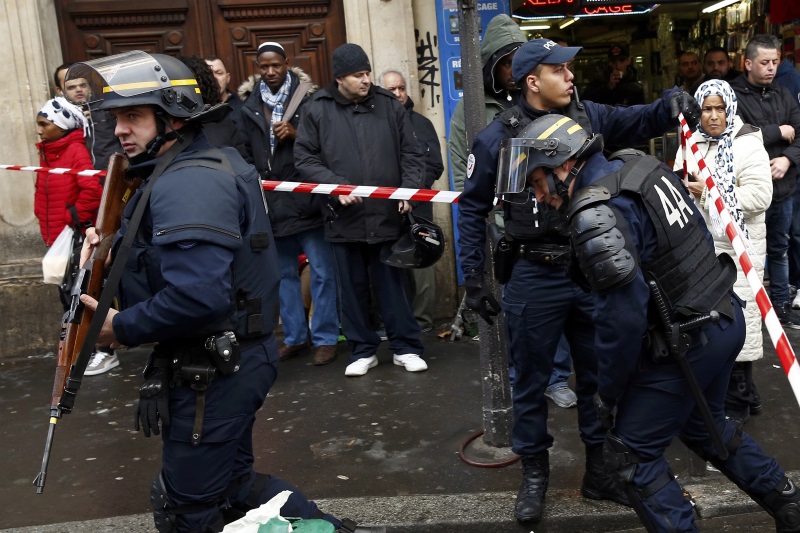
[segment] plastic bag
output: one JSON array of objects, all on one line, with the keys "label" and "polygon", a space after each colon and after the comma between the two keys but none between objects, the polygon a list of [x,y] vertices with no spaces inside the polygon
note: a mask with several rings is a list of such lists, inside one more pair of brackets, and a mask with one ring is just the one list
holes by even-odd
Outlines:
[{"label": "plastic bag", "polygon": [[45,255],[42,261],[43,281],[48,284],[62,285],[72,253],[72,243],[74,231],[70,226],[65,226],[64,228]]},{"label": "plastic bag", "polygon": [[248,512],[245,517],[230,523],[223,528],[223,533],[289,533],[295,531],[299,533],[336,533],[333,524],[325,520],[317,519],[309,519],[285,518],[280,515],[280,511],[292,493],[288,491],[284,491],[274,496],[271,500]]}]

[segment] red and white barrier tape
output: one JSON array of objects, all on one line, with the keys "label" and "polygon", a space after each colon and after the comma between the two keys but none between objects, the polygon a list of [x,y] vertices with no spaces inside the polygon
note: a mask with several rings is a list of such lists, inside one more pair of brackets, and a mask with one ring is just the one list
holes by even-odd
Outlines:
[{"label": "red and white barrier tape", "polygon": [[[700,153],[683,114],[679,116],[682,132],[682,146],[684,141],[688,144],[702,176],[708,189],[708,197],[720,215],[726,234],[730,240],[737,255],[740,264],[755,298],[778,356],[798,402],[800,404],[800,368],[794,352],[763,285],[750,259],[738,225],[733,221],[727,206],[722,199],[710,171]],[[684,149],[684,161],[687,154]]]},{"label": "red and white barrier tape", "polygon": [[[319,184],[283,181],[262,181],[264,190],[333,195],[352,195],[362,197],[444,203],[458,203],[459,192],[421,189],[362,186],[327,184]],[[45,171],[55,174],[64,174],[86,176],[105,176],[107,171],[99,170],[89,170],[77,171],[73,169],[35,166],[5,165],[0,165],[0,170],[39,171]]]},{"label": "red and white barrier tape", "polygon": [[362,197],[416,201],[450,203],[457,203],[460,193],[451,191],[444,191],[428,189],[421,189],[363,186],[328,184],[320,184],[280,181],[267,181],[262,182],[265,190],[322,194],[345,195],[352,195]]},{"label": "red and white barrier tape", "polygon": [[0,170],[38,171],[46,171],[55,174],[64,174],[86,176],[106,176],[106,171],[102,170],[84,170],[78,171],[73,169],[63,168],[55,168],[36,166],[4,165],[0,165]]}]

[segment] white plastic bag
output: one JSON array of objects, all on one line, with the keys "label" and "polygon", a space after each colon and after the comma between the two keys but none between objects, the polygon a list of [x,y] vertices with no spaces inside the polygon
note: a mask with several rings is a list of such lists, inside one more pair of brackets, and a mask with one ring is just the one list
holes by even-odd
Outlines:
[{"label": "white plastic bag", "polygon": [[251,510],[244,517],[225,526],[222,533],[257,533],[260,526],[267,523],[271,518],[275,518],[285,523],[282,531],[289,532],[293,531],[290,523],[280,516],[280,511],[293,492],[286,490],[274,496],[270,501],[263,504],[259,507]]},{"label": "white plastic bag", "polygon": [[74,231],[70,226],[65,226],[64,228],[47,252],[42,261],[42,267],[44,283],[51,284],[62,285],[72,253],[72,246]]}]

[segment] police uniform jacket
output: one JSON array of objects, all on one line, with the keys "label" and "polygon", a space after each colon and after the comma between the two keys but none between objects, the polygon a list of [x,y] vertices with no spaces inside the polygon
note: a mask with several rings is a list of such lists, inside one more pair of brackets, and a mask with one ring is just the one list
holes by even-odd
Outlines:
[{"label": "police uniform jacket", "polygon": [[[425,161],[420,144],[416,138],[407,112],[394,94],[373,85],[365,99],[356,103],[340,95],[335,82],[316,92],[303,111],[294,150],[296,167],[303,181],[318,183],[417,188],[422,186],[425,173]],[[330,203],[335,213],[325,225],[326,240],[333,242],[358,242],[377,243],[398,239],[403,217],[398,212],[397,202],[365,197],[364,202],[343,207],[336,198],[331,198]]]},{"label": "police uniform jacket", "polygon": [[[248,154],[248,161],[253,164],[264,180],[291,181],[298,181],[298,173],[294,166],[294,140],[286,139],[276,145],[274,152],[270,153],[269,124],[265,115],[259,86],[261,79],[256,77],[252,91],[240,110],[239,128],[244,138]],[[320,227],[323,223],[322,209],[324,204],[321,195],[311,194],[269,191],[264,193],[268,201],[270,220],[276,237],[288,236]],[[312,81],[301,69],[295,68],[286,72],[292,81],[292,86],[284,106],[288,105],[302,81]],[[312,93],[316,90],[316,86],[310,86],[307,94],[292,116],[282,118],[298,128],[302,109]]]},{"label": "police uniform jacket", "polygon": [[[275,249],[261,199],[257,173],[230,147],[223,151],[232,167],[234,174],[198,165],[166,170],[159,178],[152,190],[149,202],[126,263],[126,269],[120,285],[120,302],[122,311],[113,318],[114,333],[121,343],[131,346],[147,343],[182,340],[193,341],[230,329],[235,331],[241,341],[255,331],[254,340],[268,337],[277,325],[278,271]],[[187,161],[202,161],[213,148],[201,132],[175,159],[172,165]],[[244,312],[250,295],[260,298],[261,308],[246,310],[259,316],[257,320],[246,327],[237,327],[237,313]],[[127,204],[113,250],[117,250],[144,185]],[[148,179],[158,159],[130,167],[129,173]]]},{"label": "police uniform jacket", "polygon": [[[458,203],[460,214],[458,221],[460,252],[459,257],[465,278],[479,276],[484,270],[484,252],[486,235],[485,220],[493,205],[495,189],[497,164],[500,142],[512,135],[498,117],[477,136],[472,148],[473,168],[468,171],[464,189]],[[601,133],[608,144],[629,145],[660,135],[677,122],[671,118],[670,97],[678,88],[664,92],[661,98],[647,105],[624,107],[612,107],[587,101],[583,102],[593,133]],[[521,96],[518,104],[525,115],[534,120],[548,112],[534,109]],[[556,109],[551,112],[568,115],[567,109]]]},{"label": "police uniform jacket", "polygon": [[784,88],[774,83],[764,87],[750,84],[743,75],[729,83],[736,93],[738,104],[738,113],[745,122],[761,128],[765,147],[770,159],[785,155],[792,163],[783,179],[773,181],[773,203],[789,197],[795,191],[800,161],[800,136],[795,137],[794,142],[789,143],[782,139],[779,127],[783,124],[789,124],[795,128],[796,133],[800,133],[800,108],[796,99]]},{"label": "police uniform jacket", "polygon": [[[637,263],[640,267],[631,281],[601,294],[593,291],[595,306],[593,321],[596,329],[595,338],[596,355],[598,359],[598,391],[603,399],[615,399],[621,396],[637,369],[637,363],[642,355],[643,337],[648,325],[647,311],[650,294],[641,266],[650,263],[654,258],[659,242],[656,228],[642,200],[632,195],[618,194],[607,202],[622,219],[627,227],[626,238],[637,256]],[[573,191],[577,191],[622,168],[623,162],[619,160],[609,161],[599,153],[590,157],[576,179]],[[709,248],[709,253],[714,254],[713,239],[695,205],[689,197],[688,193],[675,176],[665,168],[665,173],[682,196],[686,210],[691,210],[692,214],[683,216],[694,216],[706,237],[705,242]]]}]

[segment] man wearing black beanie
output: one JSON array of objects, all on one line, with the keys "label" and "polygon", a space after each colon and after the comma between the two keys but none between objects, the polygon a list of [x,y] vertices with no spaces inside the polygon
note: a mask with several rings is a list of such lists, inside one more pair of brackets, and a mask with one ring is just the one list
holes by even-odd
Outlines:
[{"label": "man wearing black beanie", "polygon": [[[332,55],[335,82],[316,92],[304,110],[295,143],[295,165],[303,181],[316,183],[421,188],[425,172],[425,158],[404,107],[392,93],[371,83],[369,58],[359,45],[348,43],[337,48]],[[381,262],[381,250],[399,240],[403,226],[404,214],[411,210],[410,202],[352,196],[332,196],[328,203],[328,216],[325,226],[325,238],[332,243],[340,286],[343,331],[351,348],[350,363],[345,370],[345,376],[361,376],[378,364],[376,353],[382,339],[370,326],[369,313],[370,285],[374,291],[393,354],[393,363],[411,372],[425,371],[428,365],[422,358],[421,329],[414,316],[409,296],[403,287],[405,273],[397,268]]]}]

